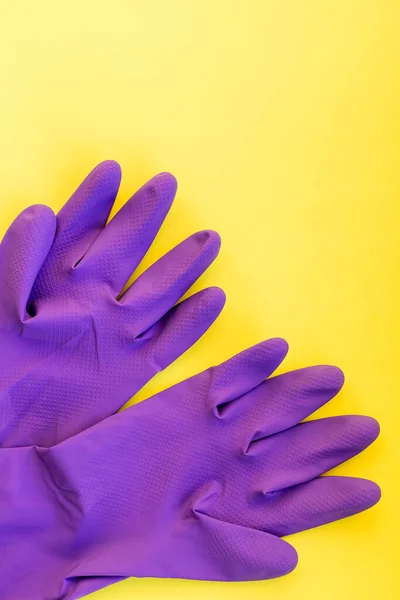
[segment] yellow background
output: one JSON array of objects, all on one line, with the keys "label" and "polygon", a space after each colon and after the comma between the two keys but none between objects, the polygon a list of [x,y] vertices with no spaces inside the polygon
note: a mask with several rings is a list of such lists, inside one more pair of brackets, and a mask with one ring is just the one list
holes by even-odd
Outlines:
[{"label": "yellow background", "polygon": [[292,347],[284,369],[322,362],[340,365],[348,376],[344,391],[319,414],[364,413],[378,417],[383,432],[373,447],[335,472],[372,478],[381,484],[384,495],[379,506],[357,517],[291,537],[301,559],[295,573],[275,581],[235,584],[203,583],[183,581],[130,580],[94,595],[98,599],[234,600],[239,599],[394,599],[399,597],[399,432],[399,190],[400,13],[398,0],[74,0],[67,2],[25,0],[2,3],[0,21],[0,154],[1,188],[0,218],[2,233],[15,215],[28,204],[43,202],[58,210],[82,178],[100,159],[113,158],[122,164],[124,177],[118,206],[149,177],[161,170],[171,170],[179,180],[178,198],[142,269],[189,233],[205,227],[219,230],[224,244],[219,260],[201,280],[201,285],[218,284],[227,291],[228,301],[222,317],[199,344],[140,393],[141,399],[264,338],[277,335],[286,337]]}]

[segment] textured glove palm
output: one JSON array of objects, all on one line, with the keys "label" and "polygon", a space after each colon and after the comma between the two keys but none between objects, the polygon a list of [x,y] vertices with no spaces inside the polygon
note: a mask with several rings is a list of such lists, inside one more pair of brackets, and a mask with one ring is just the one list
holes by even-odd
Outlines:
[{"label": "textured glove palm", "polygon": [[284,340],[275,339],[255,346],[217,367],[208,370],[115,415],[52,448],[25,448],[3,449],[0,453],[3,488],[0,498],[1,539],[0,596],[12,600],[73,599],[129,576],[172,577],[213,580],[248,580],[275,577],[291,571],[297,563],[296,551],[280,537],[348,516],[372,506],[379,498],[379,487],[367,480],[320,475],[365,449],[379,433],[375,420],[359,416],[335,417],[299,423],[334,396],[343,384],[341,370],[326,366],[311,367],[267,379],[288,351]]},{"label": "textured glove palm", "polygon": [[216,318],[224,303],[224,293],[216,287],[204,290],[174,306],[217,256],[220,243],[217,233],[205,231],[193,235],[168,253],[146,271],[120,296],[124,285],[149,248],[173,201],[176,189],[175,178],[165,173],[157,176],[139,190],[105,227],[119,187],[120,169],[116,163],[108,160],[93,170],[56,217],[46,206],[34,206],[21,213],[8,230],[0,246],[0,446],[38,445],[49,446],[78,432],[115,412],[155,374],[176,359],[202,335]]}]

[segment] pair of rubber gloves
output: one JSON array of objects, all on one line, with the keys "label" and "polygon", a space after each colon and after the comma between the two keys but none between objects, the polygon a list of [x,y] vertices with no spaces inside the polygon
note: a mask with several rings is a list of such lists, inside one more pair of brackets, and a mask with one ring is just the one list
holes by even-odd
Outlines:
[{"label": "pair of rubber gloves", "polygon": [[46,206],[32,206],[20,214],[8,230],[0,246],[0,445],[0,597],[9,600],[44,600],[77,598],[129,576],[169,577],[229,581],[265,579],[286,574],[296,567],[297,554],[281,537],[352,515],[378,502],[380,489],[368,480],[320,475],[365,449],[378,435],[377,421],[363,416],[339,416],[300,423],[337,394],[343,383],[343,373],[334,366],[314,366],[270,378],[287,353],[287,343],[280,338],[266,341],[139,404],[117,412],[151,377],[171,363],[204,334],[224,306],[224,293],[218,288],[208,288],[176,304],[219,254],[219,235],[207,230],[191,236],[150,267],[122,294],[123,287],[149,248],[174,199],[177,184],[170,174],[159,174],[136,193],[106,226],[120,184],[120,167],[109,160],[92,171],[56,217]]}]

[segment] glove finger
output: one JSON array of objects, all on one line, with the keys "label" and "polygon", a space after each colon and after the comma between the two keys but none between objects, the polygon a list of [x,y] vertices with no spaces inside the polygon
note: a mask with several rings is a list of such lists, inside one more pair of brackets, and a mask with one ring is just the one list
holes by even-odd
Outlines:
[{"label": "glove finger", "polygon": [[202,552],[197,552],[198,556],[193,556],[191,561],[190,553],[186,551],[187,560],[183,564],[187,572],[182,576],[196,579],[196,572],[200,571],[204,574],[202,578],[211,580],[236,581],[263,580],[282,576],[289,573],[296,567],[298,559],[296,551],[289,543],[269,533],[235,524],[218,520],[202,513],[195,513],[197,518],[192,524],[193,529],[198,521],[198,533],[194,531],[188,542],[194,544],[196,548],[201,548]]},{"label": "glove finger", "polygon": [[174,200],[177,185],[174,177],[167,173],[161,173],[144,185],[119,211],[96,239],[76,269],[84,269],[88,277],[97,283],[109,285],[113,294],[117,296],[148,250],[163,222]]},{"label": "glove finger", "polygon": [[56,217],[49,207],[41,205],[34,205],[24,210],[14,221],[6,233],[1,243],[0,250],[0,288],[3,292],[1,308],[4,317],[12,322],[25,320],[27,313],[27,303],[35,280],[51,247],[56,229]]},{"label": "glove finger", "polygon": [[373,418],[358,416],[340,416],[305,422],[274,436],[253,442],[249,447],[247,454],[253,457],[259,457],[263,464],[266,478],[262,485],[262,490],[265,494],[293,486],[310,480],[341,464],[362,451],[374,441],[379,433],[379,425]]},{"label": "glove finger", "polygon": [[285,430],[296,425],[334,397],[342,387],[344,379],[342,371],[336,367],[328,366],[314,366],[286,373],[270,378],[257,387],[235,401],[230,403],[226,410],[225,417],[238,426],[246,435],[243,446],[245,452],[251,442],[259,439]]},{"label": "glove finger", "polygon": [[284,359],[288,350],[287,342],[280,338],[273,338],[255,345],[234,356],[225,362],[208,370],[207,374],[210,379],[208,394],[214,408],[214,414],[219,418],[229,417],[231,404],[236,404],[236,400],[245,393],[259,385],[274,372]]},{"label": "glove finger", "polygon": [[162,370],[178,358],[202,336],[217,318],[225,303],[225,294],[220,288],[210,287],[195,294],[173,307],[167,314],[140,336],[136,341],[147,340],[147,344],[143,346],[141,358],[135,361],[134,368],[138,370],[134,377],[140,377],[142,360],[154,366],[154,373]]},{"label": "glove finger", "polygon": [[160,259],[139,277],[123,295],[119,301],[122,306],[128,308],[132,316],[135,337],[141,334],[155,323],[172,308],[212,263],[218,254],[220,246],[220,237],[213,231],[204,231],[195,234],[184,241]]},{"label": "glove finger", "polygon": [[[195,517],[184,521],[179,530],[169,541],[167,554],[164,550],[158,557],[156,547],[147,561],[145,557],[139,562],[131,557],[134,539],[130,540],[123,536],[117,537],[103,549],[87,554],[83,558],[70,573],[64,584],[64,591],[79,590],[80,594],[99,589],[123,578],[131,576],[142,577],[176,578],[193,580],[230,581],[264,580],[285,575],[292,571],[297,565],[297,553],[291,545],[278,537],[265,532],[218,520],[201,513],[195,513]],[[84,584],[90,577],[90,584]],[[103,572],[108,575],[102,577]]]},{"label": "glove finger", "polygon": [[368,509],[379,501],[381,494],[379,486],[373,482],[365,479],[339,476],[324,476],[311,481],[267,496],[266,503],[263,508],[259,508],[257,526],[279,536],[283,536],[309,529],[351,516]]},{"label": "glove finger", "polygon": [[76,265],[105,226],[118,192],[121,179],[121,168],[115,161],[108,160],[101,163],[94,168],[79,186],[57,215],[57,234],[49,258],[59,270],[61,265],[71,268]]}]

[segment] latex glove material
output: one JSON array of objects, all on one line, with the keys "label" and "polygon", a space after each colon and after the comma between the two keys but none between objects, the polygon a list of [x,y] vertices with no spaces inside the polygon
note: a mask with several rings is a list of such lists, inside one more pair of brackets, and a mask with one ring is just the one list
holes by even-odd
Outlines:
[{"label": "latex glove material", "polygon": [[220,240],[216,232],[204,231],[193,235],[168,253],[146,271],[120,296],[124,285],[147,251],[170,208],[176,192],[176,180],[167,173],[157,175],[133,196],[106,226],[106,222],[118,191],[121,173],[118,164],[109,160],[93,170],[56,217],[48,206],[33,206],[21,213],[8,230],[0,246],[0,446],[52,445],[114,413],[136,393],[152,376],[175,360],[203,334],[217,317],[224,303],[224,293],[217,288],[206,289],[175,305],[218,255]]},{"label": "latex glove material", "polygon": [[280,537],[352,515],[372,506],[380,497],[379,487],[364,479],[320,475],[365,449],[378,435],[378,423],[369,417],[341,416],[299,423],[337,394],[344,380],[340,369],[320,365],[266,379],[286,355],[286,343],[279,339],[261,343],[217,367],[208,370],[113,416],[50,449],[30,448],[5,449],[0,452],[2,487],[0,498],[1,540],[0,597],[9,600],[75,599],[128,576],[181,578],[228,581],[265,579],[286,574],[296,566],[297,552]]}]

